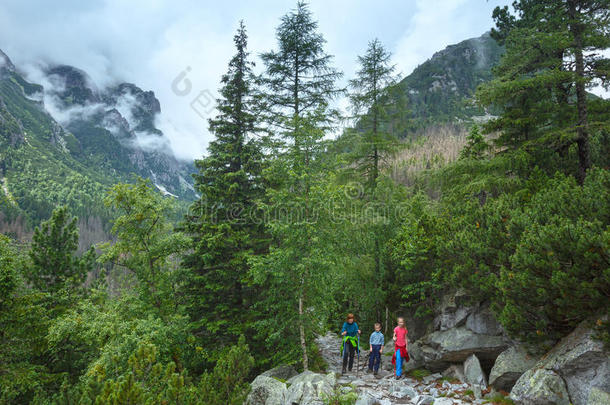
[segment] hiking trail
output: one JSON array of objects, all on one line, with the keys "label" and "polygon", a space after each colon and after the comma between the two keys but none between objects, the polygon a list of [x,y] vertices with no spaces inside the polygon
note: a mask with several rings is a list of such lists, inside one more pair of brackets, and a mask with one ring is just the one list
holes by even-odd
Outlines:
[{"label": "hiking trail", "polygon": [[[475,399],[473,387],[465,383],[443,379],[440,373],[423,376],[418,379],[408,375],[399,380],[395,379],[390,355],[385,351],[389,348],[386,344],[382,358],[381,365],[378,375],[367,374],[368,364],[368,339],[361,335],[361,344],[360,367],[357,374],[357,354],[354,360],[354,366],[352,371],[340,376],[342,365],[340,354],[341,339],[335,334],[329,332],[325,335],[318,337],[316,341],[321,355],[327,364],[327,372],[333,372],[338,374],[337,383],[343,387],[352,387],[358,394],[356,405],[376,405],[408,404],[423,405],[481,404],[486,402],[482,399]],[[347,392],[349,388],[341,388]]]}]

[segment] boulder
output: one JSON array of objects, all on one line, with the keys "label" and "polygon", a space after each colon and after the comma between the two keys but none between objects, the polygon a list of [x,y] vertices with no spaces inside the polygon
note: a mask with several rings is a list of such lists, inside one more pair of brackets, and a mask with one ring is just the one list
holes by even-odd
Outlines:
[{"label": "boulder", "polygon": [[323,405],[325,397],[333,395],[336,382],[336,377],[334,373],[330,373],[326,375],[314,373],[310,371],[307,371],[292,377],[287,382],[289,386],[286,392],[285,399],[285,404],[296,405]]},{"label": "boulder", "polygon": [[[585,321],[569,335],[563,339],[549,352],[538,361],[533,368],[524,373],[517,381],[511,392],[511,397],[517,403],[525,401],[537,391],[558,391],[558,395],[564,392],[555,387],[563,385],[569,395],[565,399],[575,405],[586,405],[594,388],[594,396],[601,392],[610,392],[610,353],[604,349],[603,343],[593,338],[593,331]],[[548,388],[543,387],[545,383],[549,384]]]},{"label": "boulder", "polygon": [[472,354],[465,360],[464,365],[464,373],[466,380],[466,382],[472,385],[478,385],[485,389],[487,388],[487,383],[485,375],[482,369],[479,361],[476,355]]},{"label": "boulder", "polygon": [[511,391],[510,397],[516,404],[539,405],[567,405],[571,404],[567,388],[562,378],[554,371],[542,368],[530,369],[523,374]]},{"label": "boulder", "polygon": [[480,360],[491,361],[510,346],[508,339],[502,336],[494,336],[477,334],[465,327],[459,327],[443,331],[438,331],[426,336],[419,341],[421,350],[421,356],[426,367],[434,371],[446,369],[452,363],[464,362],[469,356],[475,353]]},{"label": "boulder", "polygon": [[294,376],[296,376],[298,373],[294,367],[290,365],[281,365],[274,368],[266,371],[259,375],[263,376],[272,377],[283,380],[287,380]]},{"label": "boulder", "polygon": [[466,378],[464,374],[464,369],[463,365],[454,364],[454,365],[449,366],[446,370],[442,372],[442,376],[449,379],[455,379],[460,381],[461,382],[466,382]]},{"label": "boulder", "polygon": [[512,346],[500,354],[496,360],[489,376],[489,384],[496,389],[510,392],[515,383],[523,373],[534,366],[538,358],[527,353],[523,346]]},{"label": "boulder", "polygon": [[260,375],[259,374],[251,384],[251,390],[246,401],[246,405],[285,405],[285,396],[287,391],[286,386],[284,383],[272,377]]},{"label": "boulder", "polygon": [[466,328],[478,334],[489,335],[494,336],[503,334],[503,329],[491,312],[488,306],[483,306],[478,308],[467,317],[466,324]]}]

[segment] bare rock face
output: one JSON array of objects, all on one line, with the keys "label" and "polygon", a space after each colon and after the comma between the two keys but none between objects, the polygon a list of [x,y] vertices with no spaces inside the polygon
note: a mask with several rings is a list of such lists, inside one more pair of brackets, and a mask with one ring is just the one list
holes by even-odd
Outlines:
[{"label": "bare rock face", "polygon": [[469,296],[464,291],[460,290],[453,294],[449,294],[444,296],[438,309],[439,313],[434,320],[434,324],[435,330],[446,331],[446,330],[464,325],[473,308],[465,305]]},{"label": "bare rock face", "polygon": [[501,353],[496,360],[489,376],[489,383],[493,388],[510,392],[510,391],[520,376],[529,369],[533,367],[539,358],[529,354],[522,346],[514,346]]},{"label": "bare rock face", "polygon": [[0,51],[0,77],[1,77],[6,73],[15,71],[15,67],[9,57],[1,50]]},{"label": "bare rock face", "polygon": [[610,353],[604,349],[603,344],[592,337],[593,331],[584,321],[579,327],[561,341],[529,370],[522,375],[517,381],[511,392],[511,397],[516,403],[525,404],[539,404],[552,402],[542,402],[545,396],[553,394],[557,402],[552,403],[571,403],[575,405],[586,405],[591,403],[589,399],[592,394],[596,399],[610,393]]},{"label": "bare rock face", "polygon": [[478,334],[490,335],[494,336],[503,334],[503,329],[493,315],[488,307],[479,307],[469,315],[466,321],[466,328]]}]

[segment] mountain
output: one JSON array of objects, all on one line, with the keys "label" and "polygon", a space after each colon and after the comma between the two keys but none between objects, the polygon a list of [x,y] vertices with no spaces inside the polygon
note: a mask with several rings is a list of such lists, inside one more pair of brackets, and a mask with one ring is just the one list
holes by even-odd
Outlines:
[{"label": "mountain", "polygon": [[75,215],[100,217],[107,220],[111,215],[102,204],[103,196],[109,186],[119,181],[131,181],[134,174],[149,178],[164,193],[185,202],[195,198],[191,175],[195,170],[193,162],[180,161],[170,151],[168,140],[155,125],[155,118],[160,112],[160,104],[152,91],[144,91],[132,83],[121,83],[103,90],[98,89],[86,72],[67,65],[53,66],[44,70],[40,84],[30,83],[19,71],[5,53],[0,53],[0,224],[20,217],[34,224],[50,215],[52,208],[59,204],[68,204]]},{"label": "mountain", "polygon": [[412,73],[401,80],[399,86],[406,94],[408,98],[408,106],[411,111],[412,126],[418,129],[434,124],[455,123],[455,122],[486,119],[487,112],[473,104],[472,97],[478,85],[492,78],[491,68],[498,62],[504,50],[489,34],[485,32],[481,37],[468,39],[457,44],[451,45],[436,53],[428,60],[416,68]]}]

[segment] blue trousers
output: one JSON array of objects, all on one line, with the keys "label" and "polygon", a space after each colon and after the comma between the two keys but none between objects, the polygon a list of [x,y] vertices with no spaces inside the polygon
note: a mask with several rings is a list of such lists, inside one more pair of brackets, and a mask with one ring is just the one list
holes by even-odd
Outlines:
[{"label": "blue trousers", "polygon": [[373,370],[377,372],[379,368],[381,359],[381,355],[380,351],[382,346],[380,345],[372,345],[372,350],[369,359],[369,367],[368,365],[369,370]]},{"label": "blue trousers", "polygon": [[402,372],[402,360],[400,350],[396,350],[396,376],[401,376]]}]

